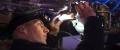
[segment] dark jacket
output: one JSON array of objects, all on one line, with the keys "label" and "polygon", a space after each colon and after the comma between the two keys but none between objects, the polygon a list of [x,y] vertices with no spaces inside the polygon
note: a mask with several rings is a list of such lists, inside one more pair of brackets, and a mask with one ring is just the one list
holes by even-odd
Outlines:
[{"label": "dark jacket", "polygon": [[10,50],[61,50],[59,49],[55,48],[45,47],[47,46],[39,43],[33,43],[26,40],[18,39],[16,40],[14,40]]},{"label": "dark jacket", "polygon": [[103,31],[102,20],[98,17],[94,17],[92,16],[87,18],[85,23],[84,26],[84,36],[82,42],[79,42],[81,43],[77,46],[76,50],[104,50],[104,35]]}]

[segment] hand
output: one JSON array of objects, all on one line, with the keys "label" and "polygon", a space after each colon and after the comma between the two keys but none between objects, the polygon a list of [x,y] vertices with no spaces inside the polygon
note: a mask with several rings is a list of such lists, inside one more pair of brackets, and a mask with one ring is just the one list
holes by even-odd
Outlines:
[{"label": "hand", "polygon": [[60,30],[60,26],[62,22],[58,20],[58,18],[59,14],[58,16],[54,17],[52,21],[49,23],[51,32],[52,32],[51,35],[53,33],[54,35],[58,35],[57,34]]},{"label": "hand", "polygon": [[96,16],[96,14],[93,9],[93,7],[92,9],[88,2],[83,2],[85,3],[78,3],[80,4],[76,5],[76,7],[75,7],[77,12],[80,14],[80,18],[83,18],[81,19],[91,16]]}]

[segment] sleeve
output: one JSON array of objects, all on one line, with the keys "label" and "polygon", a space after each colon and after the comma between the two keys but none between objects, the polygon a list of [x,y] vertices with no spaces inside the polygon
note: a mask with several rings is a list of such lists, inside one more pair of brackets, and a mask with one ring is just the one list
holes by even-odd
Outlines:
[{"label": "sleeve", "polygon": [[61,37],[60,36],[56,36],[49,34],[48,33],[47,40],[47,46],[50,47],[54,48],[58,48],[60,40],[61,40]]},{"label": "sleeve", "polygon": [[87,18],[85,23],[84,26],[84,36],[82,42],[80,42],[80,43],[76,49],[77,50],[103,50],[104,46],[104,36],[102,24],[102,20],[98,17],[94,16],[89,17]]}]

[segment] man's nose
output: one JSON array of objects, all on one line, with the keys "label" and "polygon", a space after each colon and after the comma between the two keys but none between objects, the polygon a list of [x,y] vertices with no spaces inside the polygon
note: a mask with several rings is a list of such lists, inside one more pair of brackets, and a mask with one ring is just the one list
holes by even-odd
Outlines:
[{"label": "man's nose", "polygon": [[44,30],[47,34],[49,31],[49,30],[46,26]]}]

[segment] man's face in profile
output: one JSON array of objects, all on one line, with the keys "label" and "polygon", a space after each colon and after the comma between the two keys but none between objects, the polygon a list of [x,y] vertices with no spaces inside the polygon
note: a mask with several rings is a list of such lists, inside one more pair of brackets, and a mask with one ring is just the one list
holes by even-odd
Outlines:
[{"label": "man's face in profile", "polygon": [[35,19],[31,21],[29,23],[28,21],[28,26],[26,27],[28,35],[30,36],[28,37],[32,37],[32,40],[36,42],[39,42],[43,44],[46,44],[47,36],[47,34],[49,31],[44,25],[42,21],[37,19]]}]

